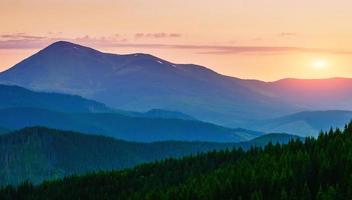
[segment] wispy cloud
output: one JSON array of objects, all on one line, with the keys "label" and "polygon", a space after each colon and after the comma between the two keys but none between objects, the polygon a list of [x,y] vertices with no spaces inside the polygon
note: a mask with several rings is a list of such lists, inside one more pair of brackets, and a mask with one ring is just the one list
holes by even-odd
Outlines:
[{"label": "wispy cloud", "polygon": [[107,37],[92,37],[87,35],[83,37],[79,37],[72,39],[67,38],[62,40],[67,40],[79,43],[86,44],[94,44],[100,46],[105,44],[116,43],[121,43],[128,42],[128,39],[125,37],[120,36],[119,34],[115,34],[115,35]]},{"label": "wispy cloud", "polygon": [[[243,46],[239,45],[235,46],[231,45],[228,46],[224,45],[198,45],[176,44],[152,43],[144,43],[136,41],[132,42],[127,37],[117,34],[107,37],[96,37],[86,36],[74,38],[44,36],[28,35],[24,33],[17,33],[15,34],[6,34],[0,35],[0,49],[37,49],[42,48],[54,42],[62,40],[69,41],[89,46],[100,47],[132,48],[141,49],[151,48],[154,49],[176,49],[193,50],[197,53],[204,54],[275,54],[302,53],[316,53],[339,54],[352,54],[352,51],[344,50],[314,48],[287,46]],[[169,33],[168,34],[152,35],[147,36],[143,35],[137,37],[178,37],[180,36]],[[291,34],[285,33],[284,35]]]},{"label": "wispy cloud", "polygon": [[34,35],[29,35],[25,33],[15,33],[13,34],[4,34],[0,35],[0,38],[3,38],[11,40],[25,39],[29,39],[36,40],[44,39],[47,37]]},{"label": "wispy cloud", "polygon": [[137,39],[146,38],[158,39],[161,38],[178,38],[182,36],[182,34],[178,33],[167,33],[162,32],[158,33],[137,33],[133,36]]},{"label": "wispy cloud", "polygon": [[279,33],[278,36],[281,37],[291,37],[299,35],[297,34],[299,33],[291,32],[281,32],[283,33]]},{"label": "wispy cloud", "polygon": [[112,44],[105,44],[110,47],[120,47],[120,48],[124,47],[145,48],[171,49],[184,49],[197,50],[201,54],[229,54],[252,53],[260,53],[264,54],[279,53],[301,53],[305,52],[316,53],[345,54],[352,54],[352,51],[340,50],[336,50],[313,48],[298,47],[282,46],[232,46],[210,45],[193,45],[171,44],[159,44],[155,43],[153,44],[147,43],[141,44],[143,43],[110,43]]},{"label": "wispy cloud", "polygon": [[[49,38],[45,36],[32,35],[24,33],[12,33],[10,34],[1,34],[0,37],[0,49],[26,49],[37,48],[42,46],[46,43],[48,42]],[[54,41],[54,38],[49,39]]]}]

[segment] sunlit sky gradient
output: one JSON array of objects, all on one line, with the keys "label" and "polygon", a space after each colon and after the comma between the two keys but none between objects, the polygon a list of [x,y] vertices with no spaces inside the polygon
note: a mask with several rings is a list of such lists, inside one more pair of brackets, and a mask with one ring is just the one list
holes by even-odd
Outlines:
[{"label": "sunlit sky gradient", "polygon": [[[241,78],[251,78],[265,80],[275,80],[288,77],[305,78],[352,77],[352,0],[346,0],[203,0],[68,0],[0,0],[0,71],[8,68],[53,42],[59,40],[65,40],[93,47],[103,51],[122,54],[140,52],[149,53],[177,63],[192,63],[204,65],[220,73]],[[316,67],[317,62],[324,62],[326,66],[322,67]]]}]

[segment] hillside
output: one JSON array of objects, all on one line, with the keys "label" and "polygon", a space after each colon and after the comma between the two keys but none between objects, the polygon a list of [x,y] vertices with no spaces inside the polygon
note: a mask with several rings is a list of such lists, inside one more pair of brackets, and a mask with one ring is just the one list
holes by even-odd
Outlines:
[{"label": "hillside", "polygon": [[147,118],[139,117],[130,117],[125,115],[114,113],[62,113],[43,109],[31,108],[11,108],[7,109],[0,109],[0,126],[7,127],[14,130],[30,126],[42,126],[66,130],[70,130],[88,133],[110,136],[120,139],[132,141],[148,142],[168,140],[191,141],[233,142],[237,142],[251,139],[264,133],[253,131],[242,129],[231,129],[208,123],[197,121],[190,121],[178,119]]},{"label": "hillside", "polygon": [[116,169],[130,167],[141,163],[148,162],[169,157],[177,157],[199,152],[220,149],[231,148],[235,144],[205,143],[170,142],[148,143],[138,143],[123,141],[101,136],[89,135],[38,127],[28,128],[13,133],[0,136],[0,170],[0,181],[1,185],[8,184],[17,184],[21,181],[30,180],[35,183],[50,179],[92,171]]},{"label": "hillside", "polygon": [[251,144],[255,146],[264,146],[269,143],[273,143],[274,144],[278,143],[281,144],[286,144],[290,142],[288,141],[295,140],[303,140],[305,139],[296,135],[293,135],[281,133],[272,133],[270,134],[266,134],[262,136],[257,137],[251,140],[250,141]]},{"label": "hillside", "polygon": [[168,110],[158,109],[152,109],[145,112],[140,112],[130,111],[118,109],[114,109],[114,111],[112,112],[116,113],[132,117],[154,118],[169,119],[174,119],[193,120],[198,120],[193,117],[187,114],[181,112]]},{"label": "hillside", "polygon": [[[55,93],[36,92],[16,86],[0,85],[0,97],[2,100],[0,103],[0,109],[8,108],[17,109],[20,107],[28,111],[28,108],[38,108],[55,111],[73,113],[85,113],[89,112],[98,113],[114,113],[118,115],[123,115],[131,117],[146,118],[178,119],[189,120],[196,120],[194,117],[177,111],[173,111],[158,109],[153,109],[146,112],[137,112],[114,109],[110,109],[103,104],[77,96]],[[332,127],[337,127],[342,128],[345,122],[352,119],[352,111],[330,110],[325,111],[308,111],[291,114],[276,118],[263,120],[250,120],[237,126],[249,129],[268,133],[277,132],[288,133],[303,136],[316,136],[320,130],[328,130]],[[83,128],[87,125],[76,125],[73,129],[68,121],[66,126],[53,125],[56,121],[50,121],[47,123],[37,123],[28,123],[17,126],[8,125],[12,128],[22,128],[26,126],[41,125],[70,130],[74,130],[87,132],[100,133],[109,133],[116,130],[103,130],[97,127],[93,128]],[[235,129],[244,141],[250,139],[259,135],[254,132],[249,132],[246,130]],[[65,117],[58,121],[65,121]],[[0,125],[7,127],[7,124],[0,124]],[[25,110],[21,112],[27,114]],[[14,115],[13,119],[18,116]],[[32,113],[31,116],[37,113]]]},{"label": "hillside", "polygon": [[140,117],[158,118],[173,119],[194,120],[196,120],[195,118],[191,116],[184,113],[183,113],[176,111],[171,111],[159,109],[152,109],[144,113],[139,114]]},{"label": "hillside", "polygon": [[0,185],[11,184],[17,184],[23,181],[28,180],[38,183],[44,180],[53,179],[74,174],[80,174],[93,171],[119,169],[134,166],[138,164],[162,159],[170,157],[179,157],[196,153],[230,148],[241,147],[246,149],[251,145],[251,142],[237,144],[231,143],[184,142],[170,141],[151,143],[143,143],[129,142],[101,136],[93,135],[89,135],[66,131],[62,131],[40,127],[35,127],[31,128],[27,128],[8,134],[0,136]]},{"label": "hillside", "polygon": [[70,177],[58,181],[48,182],[34,187],[27,183],[16,189],[10,187],[3,189],[0,193],[3,197],[23,199],[75,199],[79,198],[90,199],[209,199],[351,199],[352,191],[351,175],[352,171],[351,163],[352,135],[352,123],[342,132],[338,130],[321,135],[318,139],[308,138],[304,142],[297,140],[285,145],[267,145],[264,149],[258,148],[253,148],[246,152],[239,150],[213,152],[177,160],[173,159],[168,159],[157,163],[142,165],[129,170],[106,172]]},{"label": "hillside", "polygon": [[283,113],[287,113],[296,109],[274,97],[264,95],[250,89],[238,79],[224,76],[204,67],[190,64],[175,64],[151,55],[143,54],[118,55],[100,52],[90,48],[68,42],[60,41],[51,45],[0,74],[0,83],[17,85],[36,90],[75,94],[104,103],[111,107],[119,109],[143,112],[154,109],[172,110],[188,114],[200,120],[221,124],[231,123],[249,118],[262,118],[268,116],[278,116]]},{"label": "hillside", "polygon": [[329,110],[327,111],[309,111],[301,112],[277,118],[273,119],[252,122],[243,127],[248,127],[265,132],[283,132],[303,136],[317,136],[320,130],[327,131],[331,128],[343,128],[346,121],[352,121],[352,111]]},{"label": "hillside", "polygon": [[55,93],[36,92],[20,87],[16,86],[0,85],[0,109],[15,107],[28,107],[39,108],[58,111],[63,112],[107,112],[112,111],[108,107],[101,103],[83,98],[79,96]]}]

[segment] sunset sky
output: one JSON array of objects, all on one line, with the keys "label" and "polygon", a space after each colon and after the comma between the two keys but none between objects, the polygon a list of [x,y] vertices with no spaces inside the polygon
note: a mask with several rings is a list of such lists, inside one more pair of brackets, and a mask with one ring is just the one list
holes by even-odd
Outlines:
[{"label": "sunset sky", "polygon": [[105,52],[110,52],[120,54],[140,52],[149,53],[176,63],[193,63],[203,65],[223,74],[243,78],[258,79],[270,81],[288,77],[305,78],[352,77],[352,23],[351,0],[213,0],[53,0],[0,0],[0,71],[8,68],[53,42],[60,40],[65,40],[89,46]]}]

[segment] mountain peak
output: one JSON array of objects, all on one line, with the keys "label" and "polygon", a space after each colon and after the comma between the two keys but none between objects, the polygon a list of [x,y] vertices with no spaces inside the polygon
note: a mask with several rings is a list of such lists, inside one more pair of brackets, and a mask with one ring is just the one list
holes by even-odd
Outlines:
[{"label": "mountain peak", "polygon": [[66,41],[59,41],[55,42],[51,44],[46,48],[44,49],[60,48],[73,48],[75,47],[84,48],[84,47],[74,43]]},{"label": "mountain peak", "polygon": [[66,52],[64,53],[71,52],[76,52],[74,51],[83,52],[94,52],[96,53],[100,51],[84,46],[70,42],[66,41],[58,41],[56,42],[55,42],[50,45],[42,50],[41,52],[45,52],[52,51],[53,53]]},{"label": "mountain peak", "polygon": [[77,45],[77,44],[67,41],[57,41],[48,46],[65,46],[69,45],[73,46]]}]

